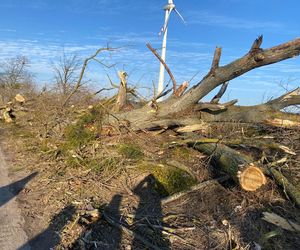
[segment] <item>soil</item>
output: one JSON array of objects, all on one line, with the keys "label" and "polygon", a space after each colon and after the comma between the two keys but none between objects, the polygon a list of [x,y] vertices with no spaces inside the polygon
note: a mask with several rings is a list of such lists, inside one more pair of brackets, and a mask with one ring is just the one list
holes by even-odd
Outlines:
[{"label": "soil", "polygon": [[26,244],[27,240],[27,236],[23,228],[24,226],[24,220],[21,214],[16,197],[17,195],[31,178],[34,176],[32,175],[15,182],[11,181],[8,175],[8,166],[5,160],[0,147],[0,226],[0,249],[5,250],[14,250],[20,248],[26,250],[30,249]]},{"label": "soil", "polygon": [[[260,245],[265,249],[300,249],[300,234],[295,232],[288,232],[262,220],[262,212],[270,211],[300,224],[300,212],[271,178],[267,184],[256,192],[245,192],[230,181],[208,186],[167,204],[162,204],[162,196],[156,192],[154,186],[157,181],[151,173],[137,171],[134,161],[125,161],[126,167],[121,170],[104,175],[84,169],[66,167],[62,161],[46,154],[35,153],[32,144],[29,148],[24,137],[17,138],[8,131],[5,136],[5,153],[11,160],[11,170],[12,176],[26,175],[37,172],[37,174],[18,194],[19,205],[26,222],[25,230],[29,239],[28,243],[32,249],[91,249],[216,249],[256,249]],[[207,157],[198,152],[188,148],[180,151],[164,146],[171,143],[175,137],[172,131],[160,135],[144,134],[129,134],[123,137],[115,136],[98,139],[107,146],[134,140],[141,148],[146,156],[156,162],[160,162],[165,158],[175,159],[190,167],[195,174],[198,182],[203,182],[223,175],[214,171]],[[280,137],[277,131],[269,131],[270,135],[275,134],[280,138],[298,138],[298,132],[283,130]],[[297,166],[298,160],[294,157],[294,162],[286,172],[298,174]],[[300,145],[295,143],[292,148],[299,155]],[[292,146],[287,140],[286,145]]]}]

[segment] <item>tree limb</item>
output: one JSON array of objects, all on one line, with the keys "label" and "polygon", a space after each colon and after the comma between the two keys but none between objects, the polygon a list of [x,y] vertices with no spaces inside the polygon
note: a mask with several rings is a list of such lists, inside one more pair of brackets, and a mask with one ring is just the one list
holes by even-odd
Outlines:
[{"label": "tree limb", "polygon": [[226,91],[229,83],[228,81],[224,83],[223,83],[220,90],[219,91],[213,98],[210,103],[212,103],[217,104]]},{"label": "tree limb", "polygon": [[148,43],[146,45],[151,51],[158,59],[163,65],[168,73],[173,83],[173,93],[175,94],[176,92],[177,84],[175,79],[170,69],[165,62],[160,56],[154,48]]},{"label": "tree limb", "polygon": [[212,63],[210,72],[214,73],[213,72],[219,67],[220,58],[221,56],[222,48],[220,47],[216,47]]},{"label": "tree limb", "polygon": [[299,105],[300,103],[300,87],[297,88],[281,96],[266,103],[266,104],[274,109],[279,110],[285,108],[289,106],[295,105]]},{"label": "tree limb", "polygon": [[[184,110],[190,106],[196,103],[209,93],[212,90],[218,86],[239,76],[251,70],[262,66],[271,64],[293,57],[298,56],[300,52],[300,38],[296,39],[268,49],[254,51],[253,48],[244,56],[224,66],[216,68],[213,75],[208,75],[199,82],[182,96],[179,100],[173,101],[169,103],[169,110],[176,110],[176,112]],[[257,45],[251,47],[257,48],[257,46],[261,44],[262,40],[262,36],[255,44]],[[256,60],[259,56],[260,60]],[[169,101],[168,98],[165,103]]]},{"label": "tree limb", "polygon": [[238,100],[236,99],[233,100],[223,104],[213,103],[200,103],[196,105],[195,104],[194,110],[198,111],[203,110],[217,111],[221,110],[225,110],[229,107],[232,106],[238,102]]}]

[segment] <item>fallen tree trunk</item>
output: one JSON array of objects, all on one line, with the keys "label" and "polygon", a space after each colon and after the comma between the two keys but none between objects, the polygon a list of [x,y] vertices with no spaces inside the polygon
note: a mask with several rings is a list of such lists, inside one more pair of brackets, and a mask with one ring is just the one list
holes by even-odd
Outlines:
[{"label": "fallen tree trunk", "polygon": [[209,73],[197,84],[192,88],[178,100],[171,104],[170,109],[176,111],[181,111],[194,104],[198,103],[201,99],[218,86],[251,70],[262,66],[271,64],[293,57],[298,56],[300,52],[300,38],[291,41],[268,49],[261,49],[260,47],[262,43],[262,36],[255,40],[249,52],[244,56],[224,66],[219,67],[219,61],[222,53],[218,51],[218,47],[214,53],[220,55],[216,58],[215,56]]},{"label": "fallen tree trunk", "polygon": [[[264,49],[260,48],[262,41],[262,35],[255,40],[251,48],[247,54],[240,58],[224,66],[219,66],[221,54],[221,48],[216,49],[211,68],[207,75],[199,82],[185,93],[179,97],[173,94],[167,99],[154,105],[148,105],[142,108],[129,111],[130,112],[119,113],[115,116],[120,120],[127,120],[133,130],[146,129],[151,129],[154,121],[157,127],[161,119],[168,119],[176,114],[181,114],[182,116],[191,115],[191,110],[194,117],[209,121],[214,121],[225,120],[247,122],[267,122],[271,124],[276,124],[286,120],[297,125],[300,120],[300,116],[293,114],[287,114],[278,110],[291,105],[300,104],[300,94],[298,89],[272,101],[262,105],[258,105],[250,107],[232,106],[236,101],[232,102],[227,106],[221,105],[217,103],[225,91],[229,81],[253,69],[278,62],[293,57],[298,56],[300,52],[300,38],[291,41],[268,49]],[[217,109],[212,112],[203,112],[199,113],[199,101],[211,91],[222,84],[223,88],[210,104],[205,106],[210,110]],[[111,117],[110,123],[116,121],[115,117]]]},{"label": "fallen tree trunk", "polygon": [[258,166],[254,164],[251,158],[236,151],[224,145],[216,143],[189,142],[188,142],[187,145],[210,156],[215,164],[223,171],[231,176],[235,182],[237,182],[244,190],[249,191],[254,191],[256,190],[266,183],[266,179],[264,175],[262,170]]}]

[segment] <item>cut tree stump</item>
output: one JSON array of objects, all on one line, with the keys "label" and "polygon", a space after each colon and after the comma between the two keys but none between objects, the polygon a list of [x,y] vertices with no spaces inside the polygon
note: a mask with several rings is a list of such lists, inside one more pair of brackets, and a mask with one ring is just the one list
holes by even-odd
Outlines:
[{"label": "cut tree stump", "polygon": [[25,103],[25,99],[21,94],[17,94],[15,97],[15,99],[18,103],[22,104]]}]

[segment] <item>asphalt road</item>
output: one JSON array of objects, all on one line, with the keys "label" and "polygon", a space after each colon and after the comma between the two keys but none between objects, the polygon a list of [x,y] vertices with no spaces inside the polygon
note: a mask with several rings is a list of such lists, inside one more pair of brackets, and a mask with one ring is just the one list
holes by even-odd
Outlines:
[{"label": "asphalt road", "polygon": [[19,249],[26,250],[30,250],[30,247],[26,246],[26,242],[28,241],[26,233],[23,229],[24,225],[24,221],[21,215],[16,199],[16,195],[19,191],[13,192],[13,184],[17,184],[20,186],[23,182],[25,186],[26,181],[11,183],[11,182],[8,176],[8,172],[7,165],[3,156],[1,149],[0,150],[0,250],[14,250]]}]

